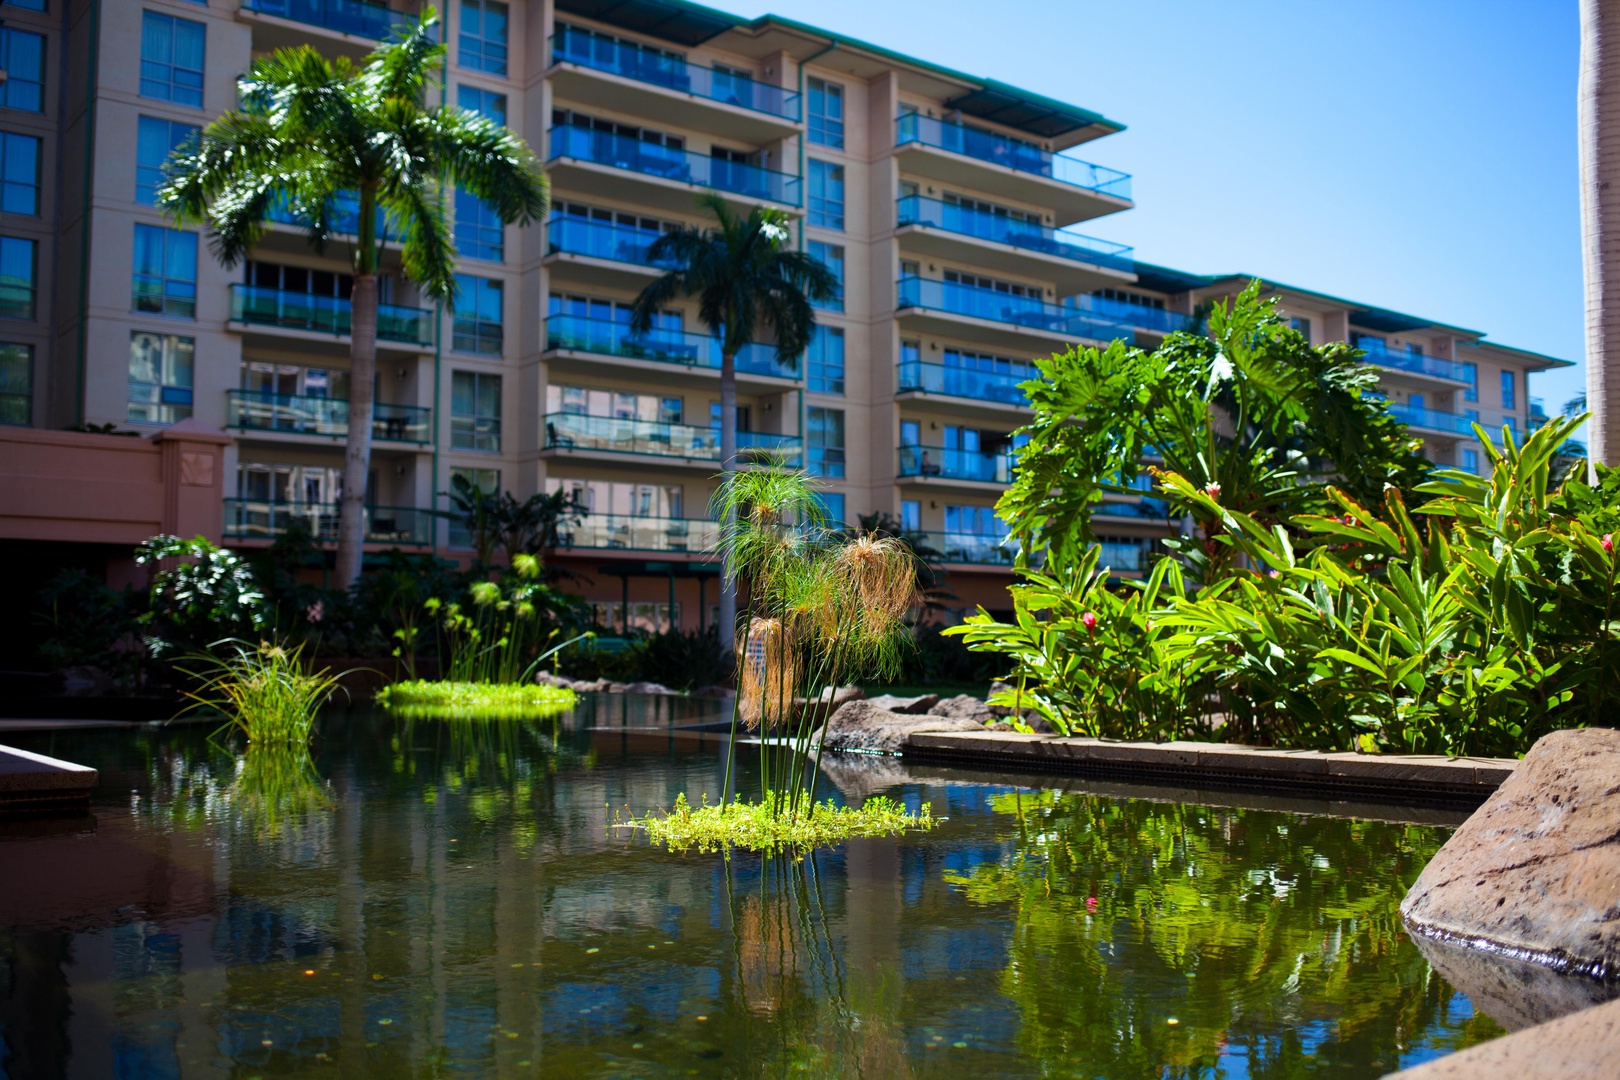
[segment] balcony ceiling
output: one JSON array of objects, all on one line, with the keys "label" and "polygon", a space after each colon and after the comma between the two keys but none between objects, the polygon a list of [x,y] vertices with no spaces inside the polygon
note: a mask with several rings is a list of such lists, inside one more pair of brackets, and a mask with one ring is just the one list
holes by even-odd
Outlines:
[{"label": "balcony ceiling", "polygon": [[571,14],[689,47],[697,46],[734,27],[744,24],[746,20],[692,5],[664,0],[557,0],[556,7],[559,12]]},{"label": "balcony ceiling", "polygon": [[[1115,129],[1095,113],[996,85],[987,85],[945,102],[946,107],[969,115],[1046,138],[1059,138],[1100,124],[1105,126],[1097,134],[1108,134]],[[1071,144],[1080,140],[1068,139]]]}]

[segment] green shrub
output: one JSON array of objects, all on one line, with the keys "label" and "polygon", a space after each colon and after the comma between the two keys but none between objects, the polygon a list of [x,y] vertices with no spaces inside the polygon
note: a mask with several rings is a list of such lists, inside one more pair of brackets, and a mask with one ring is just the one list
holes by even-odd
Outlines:
[{"label": "green shrub", "polygon": [[263,641],[254,646],[236,639],[213,643],[214,650],[227,649],[224,658],[207,652],[190,656],[193,666],[180,669],[200,682],[200,689],[188,693],[197,706],[214,708],[228,717],[220,731],[238,730],[251,742],[305,746],[309,741],[318,711],[338,688],[339,678],[325,670],[308,673],[302,662],[302,646],[287,647]]},{"label": "green shrub", "polygon": [[268,613],[261,590],[249,566],[232,551],[215,545],[202,536],[185,539],[171,535],[155,535],[135,549],[138,566],[160,565],[170,559],[179,561],[156,572],[150,585],[148,610],[140,616],[146,642],[154,657],[200,651],[223,639],[256,634],[266,623]]}]

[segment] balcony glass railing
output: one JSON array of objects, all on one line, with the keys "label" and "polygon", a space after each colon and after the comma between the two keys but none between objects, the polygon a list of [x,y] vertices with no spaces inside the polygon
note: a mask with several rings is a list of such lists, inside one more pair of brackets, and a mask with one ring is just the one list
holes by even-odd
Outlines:
[{"label": "balcony glass railing", "polygon": [[591,130],[569,125],[557,125],[550,129],[551,159],[572,158],[643,174],[797,207],[801,205],[801,185],[798,177],[754,165],[736,162],[638,140],[610,132]]},{"label": "balcony glass railing", "polygon": [[[359,199],[357,194],[343,190],[334,196],[329,232],[337,235],[358,236]],[[307,220],[293,211],[283,198],[272,206],[266,215],[269,220],[302,228],[307,226]],[[401,237],[388,233],[386,215],[380,207],[374,211],[375,233],[388,241],[400,241]]]},{"label": "balcony glass railing", "polygon": [[[718,463],[720,459],[720,433],[718,429],[681,424],[565,413],[548,413],[546,417],[546,449],[578,449],[690,459]],[[796,466],[802,455],[802,440],[795,436],[756,432],[737,432],[739,464],[782,464]]]},{"label": "balcony glass railing", "polygon": [[[239,429],[343,437],[348,434],[348,404],[345,400],[230,389],[228,396],[228,426]],[[426,407],[373,403],[373,440],[427,444],[431,440],[431,409]]]},{"label": "balcony glass railing", "polygon": [[575,27],[559,26],[551,39],[553,63],[568,62],[667,89],[776,116],[797,123],[801,118],[799,94],[759,82],[741,74],[696,65],[662,51]]},{"label": "balcony glass railing", "polygon": [[926,446],[900,446],[899,451],[899,477],[934,477],[957,480],[987,482],[1006,484],[1012,480],[1013,458],[1005,453],[988,453]]},{"label": "balcony glass railing", "polygon": [[1012,566],[1018,552],[1018,544],[1014,538],[954,532],[927,532],[914,534],[918,544],[931,552],[928,557],[932,561],[986,565]]},{"label": "balcony glass railing", "polygon": [[1047,303],[1035,298],[951,282],[906,276],[898,282],[898,307],[902,309],[913,307],[940,311],[1041,330],[1063,337],[1109,341],[1117,338],[1133,340],[1133,332],[1129,327],[1074,309]]},{"label": "balcony glass railing", "polygon": [[1354,346],[1365,352],[1364,362],[1380,367],[1410,372],[1465,383],[1469,381],[1468,369],[1466,365],[1449,360],[1408,351],[1391,349],[1384,343],[1376,340],[1363,339]]},{"label": "balcony glass railing", "polygon": [[[338,538],[340,509],[337,503],[283,503],[229,498],[224,500],[224,535],[234,539],[273,539],[283,534],[296,522],[304,522],[317,542],[334,544]],[[365,506],[363,516],[365,543],[413,546],[427,545],[432,542],[434,515],[427,511],[411,507]]]},{"label": "balcony glass railing", "polygon": [[1021,382],[1040,377],[1038,372],[1032,369],[1023,374],[988,372],[944,365],[916,362],[901,362],[898,366],[898,392],[923,392],[995,403],[1028,407],[1028,401],[1020,386]]},{"label": "balcony glass railing", "polygon": [[1048,152],[1033,144],[971,126],[950,123],[913,113],[904,113],[896,119],[897,146],[915,143],[940,149],[1125,200],[1131,199],[1131,178],[1128,174],[1064,155]]},{"label": "balcony glass railing", "polygon": [[244,0],[243,7],[250,10],[332,30],[379,40],[389,37],[394,28],[412,22],[410,14],[390,10],[386,5],[358,0]]},{"label": "balcony glass railing", "polygon": [[1107,501],[1098,504],[1092,511],[1094,517],[1129,519],[1156,519],[1163,520],[1169,513],[1169,504],[1163,500],[1149,498],[1131,502]]},{"label": "balcony glass railing", "polygon": [[1197,324],[1193,317],[1177,312],[1091,295],[1070,297],[1065,306],[1101,319],[1160,333],[1192,330]]},{"label": "balcony glass railing", "polygon": [[1054,229],[1041,224],[922,196],[901,197],[897,202],[897,226],[922,225],[961,235],[1002,243],[1079,262],[1134,272],[1133,248],[1062,229]]},{"label": "balcony glass railing", "polygon": [[642,266],[656,265],[667,270],[677,264],[667,258],[654,265],[649,259],[649,249],[658,233],[607,222],[589,220],[567,215],[557,215],[548,222],[547,231],[549,250]]},{"label": "balcony glass railing", "polygon": [[712,552],[717,547],[718,525],[707,519],[665,518],[591,513],[582,518],[578,524],[564,528],[560,535],[561,543],[569,548],[614,549],[667,552]]},{"label": "balcony glass railing", "polygon": [[[350,334],[352,306],[349,300],[239,284],[233,284],[231,321],[235,322],[312,331],[342,336]],[[385,340],[425,345],[433,341],[433,312],[426,309],[378,304],[377,337]]]},{"label": "balcony glass railing", "polygon": [[1388,409],[1394,417],[1410,427],[1425,429],[1460,435],[1472,435],[1472,424],[1476,421],[1465,415],[1440,411],[1428,408],[1401,404],[1391,404]]},{"label": "balcony glass railing", "polygon": [[[680,331],[655,329],[644,335],[633,334],[624,323],[566,315],[552,315],[547,320],[547,348],[656,361],[719,371],[722,359],[720,341],[712,336]],[[739,374],[791,379],[799,377],[796,368],[778,361],[774,346],[749,342],[735,357],[735,366]]]}]

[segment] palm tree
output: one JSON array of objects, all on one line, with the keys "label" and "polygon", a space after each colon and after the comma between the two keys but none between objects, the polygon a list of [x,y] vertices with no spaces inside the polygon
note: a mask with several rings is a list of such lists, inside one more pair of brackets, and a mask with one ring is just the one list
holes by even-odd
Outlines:
[{"label": "palm tree", "polygon": [[[685,227],[661,235],[649,248],[648,263],[676,267],[643,289],[634,303],[630,328],[639,335],[651,332],[656,314],[679,296],[697,296],[700,320],[721,340],[721,476],[727,483],[736,470],[736,392],[735,357],[761,327],[770,329],[775,336],[777,360],[794,365],[809,345],[815,326],[814,302],[826,302],[836,297],[839,280],[821,261],[801,252],[783,248],[789,234],[783,212],[755,206],[745,219],[737,216],[721,196],[706,194],[698,202],[717,218],[718,228]],[[737,615],[735,581],[722,584],[719,622],[722,648],[732,649]]]},{"label": "palm tree", "polygon": [[1583,263],[1585,281],[1587,396],[1594,413],[1589,423],[1591,460],[1611,464],[1620,463],[1620,415],[1611,414],[1611,406],[1620,406],[1620,165],[1620,10],[1620,6],[1609,0],[1580,0],[1581,49],[1578,100]]},{"label": "palm tree", "polygon": [[454,306],[456,253],[443,210],[447,182],[478,197],[506,223],[535,221],[545,214],[549,193],[538,160],[522,139],[501,125],[453,107],[423,105],[446,48],[434,41],[436,16],[429,7],[414,28],[377,48],[358,68],[345,57],[331,62],[310,46],[284,49],[258,59],[239,81],[240,106],[219,116],[193,143],[172,156],[157,204],[180,223],[207,223],[215,254],[226,267],[238,265],[259,242],[271,214],[288,211],[305,225],[311,245],[319,252],[340,233],[340,200],[358,198],[358,217],[353,229],[349,415],[336,573],[346,587],[360,578],[364,502],[370,461],[376,357],[379,265],[384,238],[401,238],[403,270],[432,298]]}]

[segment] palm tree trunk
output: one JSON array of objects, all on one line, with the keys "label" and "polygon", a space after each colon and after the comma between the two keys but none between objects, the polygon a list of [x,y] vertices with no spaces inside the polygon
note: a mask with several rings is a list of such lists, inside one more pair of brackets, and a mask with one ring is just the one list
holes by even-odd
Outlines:
[{"label": "palm tree trunk", "polygon": [[1614,0],[1580,0],[1581,46],[1578,98],[1580,174],[1586,317],[1587,406],[1593,410],[1589,434],[1591,460],[1620,465],[1620,4]]},{"label": "palm tree trunk", "polygon": [[[729,483],[736,471],[737,425],[735,372],[735,357],[733,353],[723,353],[720,380],[721,435],[720,452],[723,482]],[[736,582],[722,579],[720,589],[719,631],[721,648],[728,656],[734,648],[737,616],[737,599]],[[728,530],[735,524],[732,512],[728,510],[728,519],[721,524]]]},{"label": "palm tree trunk", "polygon": [[378,285],[375,273],[357,273],[354,278],[351,305],[351,334],[350,383],[346,451],[343,475],[335,580],[344,588],[352,588],[360,578],[364,536],[364,506],[368,480],[373,426],[378,298]]}]

